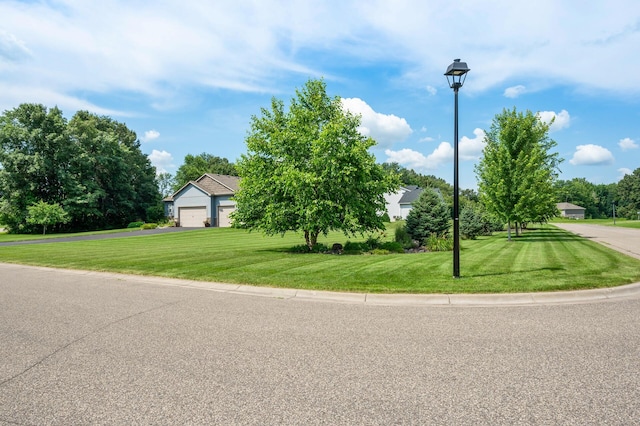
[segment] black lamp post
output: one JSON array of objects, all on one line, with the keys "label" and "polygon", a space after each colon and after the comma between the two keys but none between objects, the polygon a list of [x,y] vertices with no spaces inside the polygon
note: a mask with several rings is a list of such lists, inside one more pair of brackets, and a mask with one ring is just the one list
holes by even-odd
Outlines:
[{"label": "black lamp post", "polygon": [[453,278],[460,278],[460,247],[459,224],[459,196],[458,147],[459,143],[458,132],[458,91],[463,85],[467,74],[470,70],[465,62],[460,62],[460,59],[454,59],[454,62],[446,69],[445,75],[450,86],[454,91],[455,104],[454,121],[454,186],[453,203],[454,235],[453,272]]}]

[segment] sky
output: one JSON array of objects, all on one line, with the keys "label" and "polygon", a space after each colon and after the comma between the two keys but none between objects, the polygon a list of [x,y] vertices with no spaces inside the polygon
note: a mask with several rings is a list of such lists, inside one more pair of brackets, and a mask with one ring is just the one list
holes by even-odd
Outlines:
[{"label": "sky", "polygon": [[474,168],[482,154],[484,135],[496,115],[507,109],[537,112],[546,123],[555,117],[549,135],[562,159],[560,179],[584,178],[596,184],[616,182],[640,166],[640,2],[634,0],[441,1],[437,0],[217,0],[213,1],[71,0],[0,0],[0,112],[12,109],[25,102],[60,108],[68,119],[81,109],[120,120],[137,133],[143,150],[159,172],[175,173],[187,154],[206,153],[236,161],[246,150],[245,140],[252,118],[275,97],[287,103],[309,79],[324,78],[329,96],[341,96],[344,108],[361,115],[361,132],[378,141],[371,151],[379,162],[396,162],[415,171],[453,181],[454,96],[443,73],[454,59],[459,58],[471,69],[459,94],[459,132],[460,188],[478,188]]}]

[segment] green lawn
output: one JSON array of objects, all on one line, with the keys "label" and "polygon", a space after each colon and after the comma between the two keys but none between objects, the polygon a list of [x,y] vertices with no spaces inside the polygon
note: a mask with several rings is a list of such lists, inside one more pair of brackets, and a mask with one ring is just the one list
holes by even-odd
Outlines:
[{"label": "green lawn", "polygon": [[[550,226],[529,230],[513,242],[507,242],[504,233],[471,241],[462,241],[461,279],[452,279],[452,252],[414,254],[362,255],[290,254],[287,249],[304,241],[300,235],[288,234],[284,237],[266,237],[259,233],[227,228],[214,228],[176,233],[95,241],[51,243],[0,247],[0,261],[54,267],[118,272],[266,286],[360,292],[419,293],[475,293],[547,291],[607,287],[640,281],[640,261],[623,255],[590,241]],[[338,232],[320,240],[329,246],[335,242],[345,243],[346,237]]]}]

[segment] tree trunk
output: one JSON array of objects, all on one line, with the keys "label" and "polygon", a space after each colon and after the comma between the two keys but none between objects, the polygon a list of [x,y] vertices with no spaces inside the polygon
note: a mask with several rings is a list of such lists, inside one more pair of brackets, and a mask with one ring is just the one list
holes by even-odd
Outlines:
[{"label": "tree trunk", "polygon": [[519,222],[515,222],[515,227],[516,237],[519,237],[520,235],[520,231],[519,233],[520,229],[519,228],[520,224]]},{"label": "tree trunk", "polygon": [[307,230],[304,231],[305,240],[306,244],[310,251],[312,251],[317,242],[317,239],[319,232],[311,232]]},{"label": "tree trunk", "polygon": [[508,234],[508,241],[511,241],[511,223],[509,219],[507,228]]}]

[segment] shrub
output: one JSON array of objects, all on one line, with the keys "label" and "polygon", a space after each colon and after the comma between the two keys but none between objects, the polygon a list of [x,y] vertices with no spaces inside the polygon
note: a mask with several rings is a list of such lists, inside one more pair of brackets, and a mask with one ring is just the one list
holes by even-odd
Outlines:
[{"label": "shrub", "polygon": [[409,249],[414,248],[413,240],[407,231],[406,227],[407,226],[404,225],[396,227],[395,232],[395,242],[401,245],[405,249]]},{"label": "shrub", "polygon": [[445,251],[449,251],[453,250],[453,238],[448,235],[439,236],[435,234],[431,234],[426,240],[424,244],[427,250],[432,252]]},{"label": "shrub", "polygon": [[404,249],[403,245],[398,242],[385,242],[380,245],[379,250],[384,250],[390,253],[404,253]]},{"label": "shrub", "polygon": [[293,253],[305,254],[308,253],[325,253],[331,250],[324,244],[320,243],[316,243],[311,251],[306,244],[294,246],[287,250],[288,252]]},{"label": "shrub", "polygon": [[412,240],[416,240],[422,246],[425,241],[431,234],[444,235],[448,233],[450,225],[450,211],[440,195],[434,190],[430,188],[426,188],[420,195],[417,201],[413,204],[412,208],[407,217],[406,225],[406,229]]},{"label": "shrub", "polygon": [[157,223],[146,223],[141,226],[141,228],[145,230],[150,229],[155,229],[159,226],[158,225]]},{"label": "shrub", "polygon": [[391,221],[388,213],[386,211],[385,213],[381,215],[381,217],[382,221],[386,223],[390,223]]},{"label": "shrub", "polygon": [[128,229],[139,228],[143,225],[144,225],[144,222],[140,221],[138,222],[133,222],[129,223],[127,227]]}]

